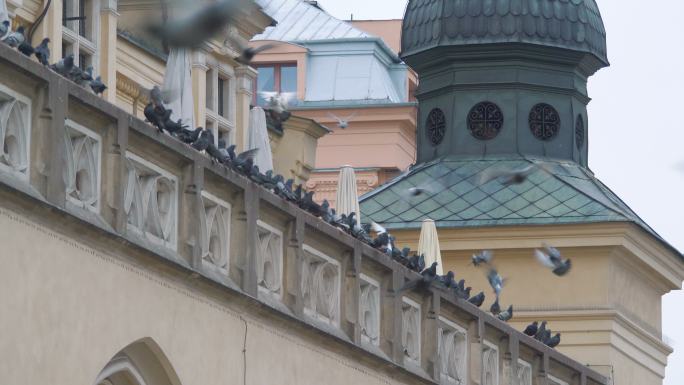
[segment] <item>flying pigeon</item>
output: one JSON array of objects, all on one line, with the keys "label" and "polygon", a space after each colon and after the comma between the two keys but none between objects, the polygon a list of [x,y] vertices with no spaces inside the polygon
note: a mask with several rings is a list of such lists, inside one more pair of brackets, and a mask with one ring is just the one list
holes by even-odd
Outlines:
[{"label": "flying pigeon", "polygon": [[479,184],[483,185],[493,180],[497,180],[505,186],[518,185],[524,183],[538,168],[536,165],[532,164],[522,168],[515,169],[505,168],[507,169],[491,168],[484,171],[481,175]]},{"label": "flying pigeon", "polygon": [[500,276],[496,270],[497,269],[490,269],[490,270],[487,276],[488,281],[490,285],[493,289],[498,299],[503,288],[504,283],[504,279]]},{"label": "flying pigeon", "polygon": [[256,55],[260,53],[271,49],[276,46],[273,44],[265,44],[258,47],[251,47],[247,44],[234,31],[228,36],[228,41],[241,52],[239,57],[233,58],[239,63],[244,65],[249,66]]},{"label": "flying pigeon", "polygon": [[552,270],[552,272],[558,276],[563,276],[569,272],[572,266],[571,260],[567,259],[563,259],[558,249],[548,245],[544,245],[545,247],[545,251],[537,249],[534,251],[536,257],[540,264]]},{"label": "flying pigeon", "polygon": [[493,252],[489,250],[484,250],[479,253],[472,256],[472,261],[473,265],[477,267],[484,263],[485,264],[490,264],[493,258]]},{"label": "flying pigeon", "polygon": [[206,42],[218,34],[231,22],[237,20],[239,10],[246,4],[246,0],[219,0],[203,7],[194,13],[187,17],[176,21],[170,21],[162,25],[152,25],[148,28],[151,33],[163,39],[170,46],[182,48],[199,48]]},{"label": "flying pigeon", "polygon": [[50,55],[50,51],[49,47],[50,39],[45,37],[40,44],[35,48],[35,55],[39,62],[47,67],[49,65]]},{"label": "flying pigeon", "polygon": [[337,122],[339,128],[341,129],[345,129],[349,127],[349,122],[357,115],[357,111],[348,116],[343,118],[341,118],[330,112],[329,111],[328,116]]}]

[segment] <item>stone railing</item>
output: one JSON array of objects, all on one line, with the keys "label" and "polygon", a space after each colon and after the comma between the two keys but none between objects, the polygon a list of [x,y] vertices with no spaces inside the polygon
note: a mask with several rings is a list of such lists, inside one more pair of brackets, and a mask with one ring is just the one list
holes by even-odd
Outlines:
[{"label": "stone railing", "polygon": [[521,333],[452,294],[436,288],[424,291],[399,292],[406,281],[419,277],[384,254],[342,232],[181,143],[12,50],[0,44],[0,180],[5,187],[38,204],[46,205],[102,230],[108,236],[124,240],[175,267],[212,281],[226,290],[241,292],[283,316],[295,319],[364,354],[415,379],[415,383],[504,385],[606,384],[604,377]]}]

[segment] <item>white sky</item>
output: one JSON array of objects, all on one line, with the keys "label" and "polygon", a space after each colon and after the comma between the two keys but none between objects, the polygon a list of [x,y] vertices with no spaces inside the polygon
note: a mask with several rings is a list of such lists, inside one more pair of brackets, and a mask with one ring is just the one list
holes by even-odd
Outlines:
[{"label": "white sky", "polygon": [[[614,191],[663,237],[680,250],[684,250],[684,165],[684,70],[684,0],[597,0],[607,29],[609,58],[612,66],[601,71],[590,79],[589,89],[592,99],[589,113],[590,167],[598,177]],[[663,326],[667,341],[677,350],[670,356],[665,385],[684,385],[684,320],[684,292],[678,291],[665,296]],[[328,12],[339,18],[348,19],[353,12],[354,19],[379,19],[402,18],[406,0],[318,0]]]}]

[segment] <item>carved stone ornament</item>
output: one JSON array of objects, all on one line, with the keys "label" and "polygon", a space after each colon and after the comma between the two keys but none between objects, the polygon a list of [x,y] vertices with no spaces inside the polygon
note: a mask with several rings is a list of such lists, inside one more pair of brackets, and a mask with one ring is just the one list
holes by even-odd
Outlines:
[{"label": "carved stone ornament", "polygon": [[359,318],[359,323],[361,327],[361,337],[364,342],[374,345],[379,345],[380,327],[380,287],[378,282],[362,274],[360,278]]},{"label": "carved stone ornament", "polygon": [[177,226],[178,214],[177,216],[178,185],[176,177],[166,171],[131,153],[127,153],[127,174],[124,207],[128,222],[128,229],[143,235],[151,241],[171,249],[176,249]]},{"label": "carved stone ornament", "polygon": [[260,290],[274,295],[280,297],[282,296],[282,277],[283,255],[283,237],[282,232],[267,224],[261,221],[257,222],[258,239],[257,262],[257,275],[258,285]]},{"label": "carved stone ornament", "polygon": [[301,290],[304,301],[304,310],[307,315],[334,326],[339,326],[340,318],[340,301],[341,279],[340,266],[339,262],[315,249],[307,245],[303,245],[304,255],[301,268]]},{"label": "carved stone ornament", "polygon": [[442,317],[440,317],[438,333],[438,341],[440,364],[440,373],[442,382],[452,384],[465,385],[467,380],[466,372],[467,364],[467,334],[465,329]]},{"label": "carved stone ornament", "polygon": [[492,345],[485,343],[482,346],[482,385],[499,385],[499,353],[497,348]]},{"label": "carved stone ornament", "polygon": [[201,241],[202,259],[202,263],[217,268],[222,272],[226,273],[229,266],[230,234],[231,212],[231,205],[221,200],[206,192],[202,193],[203,210],[200,210]]},{"label": "carved stone ornament", "polygon": [[529,125],[532,133],[538,140],[547,141],[552,139],[557,135],[560,130],[561,122],[560,116],[555,108],[549,104],[541,103],[532,107],[529,117]]},{"label": "carved stone ornament", "polygon": [[468,115],[468,127],[473,137],[479,140],[490,140],[495,138],[503,128],[504,120],[504,116],[499,106],[491,102],[486,101],[476,104],[470,111]]},{"label": "carved stone ornament", "polygon": [[0,86],[0,170],[12,173],[24,179],[28,179],[29,169],[30,127],[31,104],[29,99],[16,94],[10,90]]},{"label": "carved stone ornament", "polygon": [[442,110],[438,108],[434,108],[436,109],[431,110],[427,118],[426,123],[425,131],[428,138],[431,144],[435,146],[439,145],[443,140],[445,136],[446,130],[446,118]]},{"label": "carved stone ornament", "polygon": [[584,119],[581,114],[579,114],[576,119],[575,130],[575,141],[577,149],[580,150],[583,148],[585,140],[585,128]]},{"label": "carved stone ornament", "polygon": [[421,312],[420,305],[416,302],[407,298],[403,298],[402,315],[402,346],[404,350],[404,355],[406,359],[418,365],[420,363],[421,337]]},{"label": "carved stone ornament", "polygon": [[517,378],[517,385],[532,385],[532,369],[531,364],[521,360],[519,360],[517,364],[516,372],[515,374]]},{"label": "carved stone ornament", "polygon": [[65,123],[65,145],[63,174],[66,190],[66,197],[71,203],[95,212],[99,212],[101,169],[101,138],[96,133],[68,119]]}]

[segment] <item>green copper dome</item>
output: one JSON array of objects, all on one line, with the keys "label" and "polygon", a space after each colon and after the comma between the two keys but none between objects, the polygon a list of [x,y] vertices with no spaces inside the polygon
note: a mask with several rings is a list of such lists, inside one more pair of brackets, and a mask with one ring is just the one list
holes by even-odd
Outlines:
[{"label": "green copper dome", "polygon": [[589,53],[607,65],[606,34],[601,15],[595,0],[410,0],[405,13],[402,37],[402,54],[403,58],[437,47],[507,43],[522,43],[560,48]]}]

